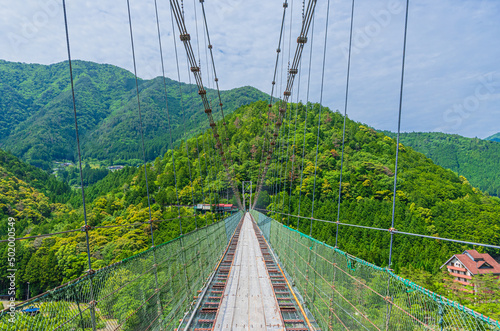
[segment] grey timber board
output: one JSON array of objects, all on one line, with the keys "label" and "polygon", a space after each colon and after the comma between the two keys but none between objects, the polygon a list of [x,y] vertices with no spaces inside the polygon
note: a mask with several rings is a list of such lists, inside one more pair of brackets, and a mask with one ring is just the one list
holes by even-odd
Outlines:
[{"label": "grey timber board", "polygon": [[233,263],[215,325],[214,330],[285,330],[278,305],[266,269],[265,264],[249,214],[247,213],[244,219]]}]

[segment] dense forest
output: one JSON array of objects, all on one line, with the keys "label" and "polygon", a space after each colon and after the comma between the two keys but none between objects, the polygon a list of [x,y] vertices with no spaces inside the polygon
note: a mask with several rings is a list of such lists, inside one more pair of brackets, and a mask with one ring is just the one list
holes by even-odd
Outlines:
[{"label": "dense forest", "polygon": [[[476,138],[468,138],[457,135],[447,134],[435,132],[426,133],[418,132],[402,133],[400,136],[400,142],[406,146],[410,146],[417,151],[422,153],[439,165],[467,178],[473,186],[477,187],[484,192],[495,196],[500,197],[500,142],[490,141],[495,139],[483,140]],[[396,134],[384,131],[383,133],[395,138]]]},{"label": "dense forest", "polygon": [[[51,65],[15,63],[0,60],[0,95],[0,147],[11,152],[31,164],[47,170],[52,168],[52,161],[69,160],[74,162],[76,149],[74,123],[67,61]],[[139,148],[139,125],[135,87],[135,80],[133,74],[115,66],[74,60],[73,64],[80,135],[84,159],[106,160],[109,165],[118,164],[138,165],[143,156]],[[153,160],[158,155],[162,155],[170,148],[165,107],[165,94],[161,77],[150,80],[139,79],[139,87],[141,95],[141,105],[145,135],[146,155],[149,160]],[[208,124],[203,113],[197,110],[202,108],[196,85],[182,84],[167,78],[168,103],[174,144],[179,140],[205,130]],[[258,100],[266,99],[267,95],[251,87],[242,87],[222,92],[222,100],[225,113],[229,114],[240,106]],[[216,91],[207,88],[208,95],[211,100],[216,98]],[[214,106],[214,116],[220,118],[220,111],[216,112]],[[207,123],[205,127],[200,123]]]},{"label": "dense forest", "polygon": [[[258,204],[258,208],[288,213],[311,217],[314,197],[314,218],[336,221],[342,145],[343,115],[314,104],[292,104],[289,110]],[[500,245],[500,200],[489,196],[471,185],[467,178],[437,165],[427,157],[401,144],[395,225],[396,230]],[[153,220],[173,220],[153,223],[157,244],[179,236],[178,211],[171,205],[223,201],[219,198],[226,196],[229,184],[214,145],[212,134],[208,131],[189,139],[158,157],[147,165]],[[95,269],[102,267],[147,249],[150,245],[148,224],[133,225],[148,220],[146,185],[143,167],[128,167],[123,170],[114,172],[86,188],[88,221],[91,226],[124,225],[118,228],[95,228],[90,231],[91,257]],[[392,193],[396,145],[393,139],[360,123],[347,119],[344,165],[340,222],[388,229],[391,225]],[[86,267],[86,250],[83,232],[74,232],[43,239],[25,240],[18,243],[19,274],[17,279],[19,292],[29,280],[34,295],[81,275]],[[228,137],[226,146],[237,187],[244,180],[257,181],[261,164],[263,139],[268,107],[265,102],[261,101],[242,107],[227,117],[227,130],[221,129],[221,134]],[[450,256],[472,247],[443,241],[396,235],[392,269],[420,283],[432,279],[421,275],[441,275],[440,267]],[[75,193],[66,195],[66,204],[51,204],[46,198],[41,219],[21,214],[18,209],[5,211],[2,217],[13,216],[18,218],[17,236],[22,236],[77,229],[83,225],[83,211],[80,197]],[[387,266],[390,240],[389,233],[342,226],[339,233],[339,249],[381,266]],[[335,244],[335,224],[314,221],[311,235],[329,244]],[[274,213],[276,219],[309,234],[310,222]],[[12,172],[4,171],[4,177],[13,188],[20,181]],[[198,226],[213,222],[214,214],[196,217]],[[188,232],[195,227],[193,218],[183,218],[183,229]],[[317,162],[315,167],[317,130],[320,108],[321,114]],[[41,197],[39,192],[27,188],[25,196],[18,196],[18,200],[31,196]],[[182,215],[191,215],[192,209],[181,208]],[[6,257],[6,250],[0,245],[0,255]],[[480,252],[497,253],[474,246]],[[269,116],[273,119],[277,110],[276,105]],[[0,273],[0,283],[6,278]]]}]

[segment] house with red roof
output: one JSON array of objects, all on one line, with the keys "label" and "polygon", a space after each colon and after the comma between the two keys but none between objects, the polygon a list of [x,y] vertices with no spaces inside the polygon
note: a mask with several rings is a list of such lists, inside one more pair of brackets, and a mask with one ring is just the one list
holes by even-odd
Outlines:
[{"label": "house with red roof", "polygon": [[446,267],[450,275],[454,277],[454,281],[464,285],[472,286],[471,282],[474,276],[478,275],[491,274],[500,276],[500,264],[487,253],[480,253],[475,250],[467,250],[460,254],[453,255],[446,263],[441,266],[441,269]]}]

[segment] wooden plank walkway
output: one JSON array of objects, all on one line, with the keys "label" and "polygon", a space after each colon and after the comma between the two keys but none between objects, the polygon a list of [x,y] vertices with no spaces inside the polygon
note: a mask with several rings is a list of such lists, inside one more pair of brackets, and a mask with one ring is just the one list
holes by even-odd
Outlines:
[{"label": "wooden plank walkway", "polygon": [[276,300],[257,238],[248,212],[244,219],[234,260],[214,328],[214,330],[285,330],[277,300]]}]

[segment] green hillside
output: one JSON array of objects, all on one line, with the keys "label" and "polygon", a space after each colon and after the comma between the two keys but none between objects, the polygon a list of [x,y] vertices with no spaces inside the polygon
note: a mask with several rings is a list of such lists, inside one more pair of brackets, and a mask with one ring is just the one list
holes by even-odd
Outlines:
[{"label": "green hillside", "polygon": [[500,132],[498,133],[497,133],[489,137],[485,138],[485,140],[489,140],[497,142],[500,142]]},{"label": "green hillside", "polygon": [[[75,142],[74,123],[67,61],[48,66],[35,64],[14,63],[0,60],[0,95],[0,147],[36,166],[46,169],[52,168],[51,160],[75,160]],[[139,126],[134,76],[129,72],[115,66],[74,60],[73,66],[75,80],[76,98],[83,158],[105,160],[110,163],[119,164],[124,160],[142,159],[140,148]],[[149,160],[167,152],[169,139],[162,78],[156,78],[151,80],[139,80],[145,135],[146,153]],[[167,78],[168,101],[174,137],[174,142],[205,129],[208,125],[195,85],[181,84],[184,108],[186,112],[186,125],[183,124],[179,86],[177,82]],[[242,87],[222,92],[222,98],[226,114],[230,113],[240,106],[258,100],[267,99],[267,95],[251,87]],[[216,91],[208,89],[208,97],[215,101]],[[219,119],[220,115],[216,110],[215,117]]]},{"label": "green hillside", "polygon": [[[437,164],[445,168],[450,169],[462,176],[466,177],[472,184],[488,194],[500,197],[500,142],[491,141],[474,138],[468,138],[456,135],[433,132],[428,133],[416,132],[410,133],[402,133],[400,137],[401,143],[414,149],[424,154],[431,159]],[[384,131],[384,133],[390,136],[395,137],[394,133]]]},{"label": "green hillside", "polygon": [[[403,145],[400,154],[400,173],[397,196],[395,229],[403,231],[500,245],[500,202],[470,185],[467,179],[439,166],[423,155]],[[343,195],[340,218],[342,222],[388,229],[391,223],[392,193],[396,142],[392,139],[362,124],[348,120],[347,125]],[[226,193],[228,183],[212,146],[213,140],[209,131],[188,141],[188,155],[184,145],[166,153],[148,165],[148,174],[154,220],[168,220],[177,217],[177,210],[168,205],[176,204],[175,183],[172,160],[173,152],[178,176],[177,187],[181,204],[191,204],[193,199],[189,178],[189,168],[192,172],[195,203],[215,201],[216,192]],[[313,105],[306,119],[304,105],[299,105],[297,130],[293,124],[282,136],[290,145],[288,158],[284,147],[277,167],[288,167],[281,172],[287,175],[287,184],[276,199],[271,188],[280,180],[273,175],[278,170],[275,162],[271,166],[258,206],[272,208],[274,202],[278,211],[298,213],[299,191],[301,195],[300,215],[311,216],[317,122],[319,105]],[[36,293],[78,276],[85,270],[85,249],[83,233],[77,232],[37,241],[23,241],[18,250],[22,264],[19,270],[38,270],[18,275],[20,284],[30,280]],[[90,198],[87,208],[89,223],[93,226],[125,225],[148,219],[144,169],[127,168],[111,174],[86,190]],[[262,145],[262,128],[267,119],[266,102],[258,102],[241,108],[227,118],[232,161],[231,166],[236,171],[236,183],[240,188],[242,180],[257,181]],[[343,116],[323,108],[317,174],[314,217],[335,222],[338,191]],[[439,275],[439,267],[452,255],[471,247],[442,241],[396,235],[393,265],[396,272],[411,270],[410,278],[415,279],[425,272]],[[150,244],[148,224],[138,226],[126,226],[118,228],[99,228],[91,231],[91,254],[95,268],[105,266],[148,248]],[[338,237],[340,249],[381,266],[387,266],[390,237],[387,232],[374,231],[342,226]],[[49,232],[61,229],[75,229],[83,224],[82,208],[78,204],[78,197],[73,197],[66,218],[54,223],[50,217],[37,224],[28,218],[24,227],[18,229],[20,235]],[[179,235],[178,222],[171,221],[154,223],[156,245]],[[335,224],[315,222],[312,235],[323,242],[335,244]],[[303,186],[299,187],[301,156],[305,147]],[[433,278],[426,277],[432,290],[439,290],[439,277]],[[184,219],[183,227],[186,232],[194,228],[193,219]],[[302,219],[299,230],[309,234],[309,222]],[[198,225],[212,221],[212,215],[198,219]],[[291,161],[292,145],[295,140],[296,150],[294,167]],[[293,178],[291,199],[288,195],[290,178]],[[290,220],[292,227],[297,227],[297,220],[293,216]],[[287,217],[279,215],[278,220],[287,224]],[[305,146],[303,133],[305,120],[307,124]],[[182,208],[183,215],[191,212],[186,208]],[[288,114],[295,114],[295,105]]]}]

